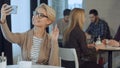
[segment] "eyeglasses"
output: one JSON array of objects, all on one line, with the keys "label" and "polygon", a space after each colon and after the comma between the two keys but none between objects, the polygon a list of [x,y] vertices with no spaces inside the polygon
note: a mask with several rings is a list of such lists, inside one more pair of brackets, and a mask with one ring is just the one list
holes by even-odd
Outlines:
[{"label": "eyeglasses", "polygon": [[47,18],[49,17],[43,14],[44,13],[39,13],[35,11],[34,10],[33,15],[38,15],[38,18],[45,18],[43,17]]}]

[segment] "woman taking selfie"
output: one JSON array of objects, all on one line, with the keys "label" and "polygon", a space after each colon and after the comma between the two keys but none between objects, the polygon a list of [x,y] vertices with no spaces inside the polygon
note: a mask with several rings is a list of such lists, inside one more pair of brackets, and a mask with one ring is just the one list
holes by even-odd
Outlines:
[{"label": "woman taking selfie", "polygon": [[6,16],[10,15],[11,11],[12,11],[12,7],[10,5],[4,4],[3,3],[1,10],[1,23],[0,21],[2,31],[5,38],[6,39],[10,42],[12,43],[16,43],[21,47],[22,53],[22,59],[26,61],[32,61],[33,64],[39,64],[52,65],[59,66],[58,49],[58,43],[57,38],[58,40],[59,31],[57,27],[57,25],[53,30],[51,35],[50,35],[46,32],[46,28],[55,20],[55,16],[56,16],[55,12],[52,8],[45,4],[42,4],[36,8],[34,14],[32,18],[32,23],[34,26],[34,28],[23,33],[14,33],[10,32],[9,27],[8,29],[7,23]]}]

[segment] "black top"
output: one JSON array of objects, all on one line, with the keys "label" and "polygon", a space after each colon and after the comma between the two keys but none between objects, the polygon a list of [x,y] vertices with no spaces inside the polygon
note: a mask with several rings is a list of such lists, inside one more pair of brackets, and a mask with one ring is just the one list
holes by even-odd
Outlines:
[{"label": "black top", "polygon": [[116,41],[120,41],[120,25],[119,27],[116,34],[114,38]]},{"label": "black top", "polygon": [[85,33],[80,29],[78,25],[70,32],[69,39],[64,43],[64,47],[67,48],[75,48],[76,50],[79,62],[81,63],[82,58],[84,60],[91,61],[95,61],[96,63],[96,50],[97,49],[93,48],[92,49],[87,47],[86,38]]}]

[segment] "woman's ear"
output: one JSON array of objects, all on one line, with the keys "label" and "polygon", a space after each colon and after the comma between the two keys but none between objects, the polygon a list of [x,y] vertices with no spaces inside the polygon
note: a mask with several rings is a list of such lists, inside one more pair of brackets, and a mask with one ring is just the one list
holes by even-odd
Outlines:
[{"label": "woman's ear", "polygon": [[53,22],[52,21],[48,19],[47,21],[47,25],[49,25]]}]

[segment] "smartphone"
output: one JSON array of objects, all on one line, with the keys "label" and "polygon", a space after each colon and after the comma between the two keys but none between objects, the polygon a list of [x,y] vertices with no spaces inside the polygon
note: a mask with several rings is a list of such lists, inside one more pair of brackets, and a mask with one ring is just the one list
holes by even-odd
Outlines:
[{"label": "smartphone", "polygon": [[12,8],[11,14],[17,14],[17,10],[18,6],[16,5],[12,5],[11,4]]}]

